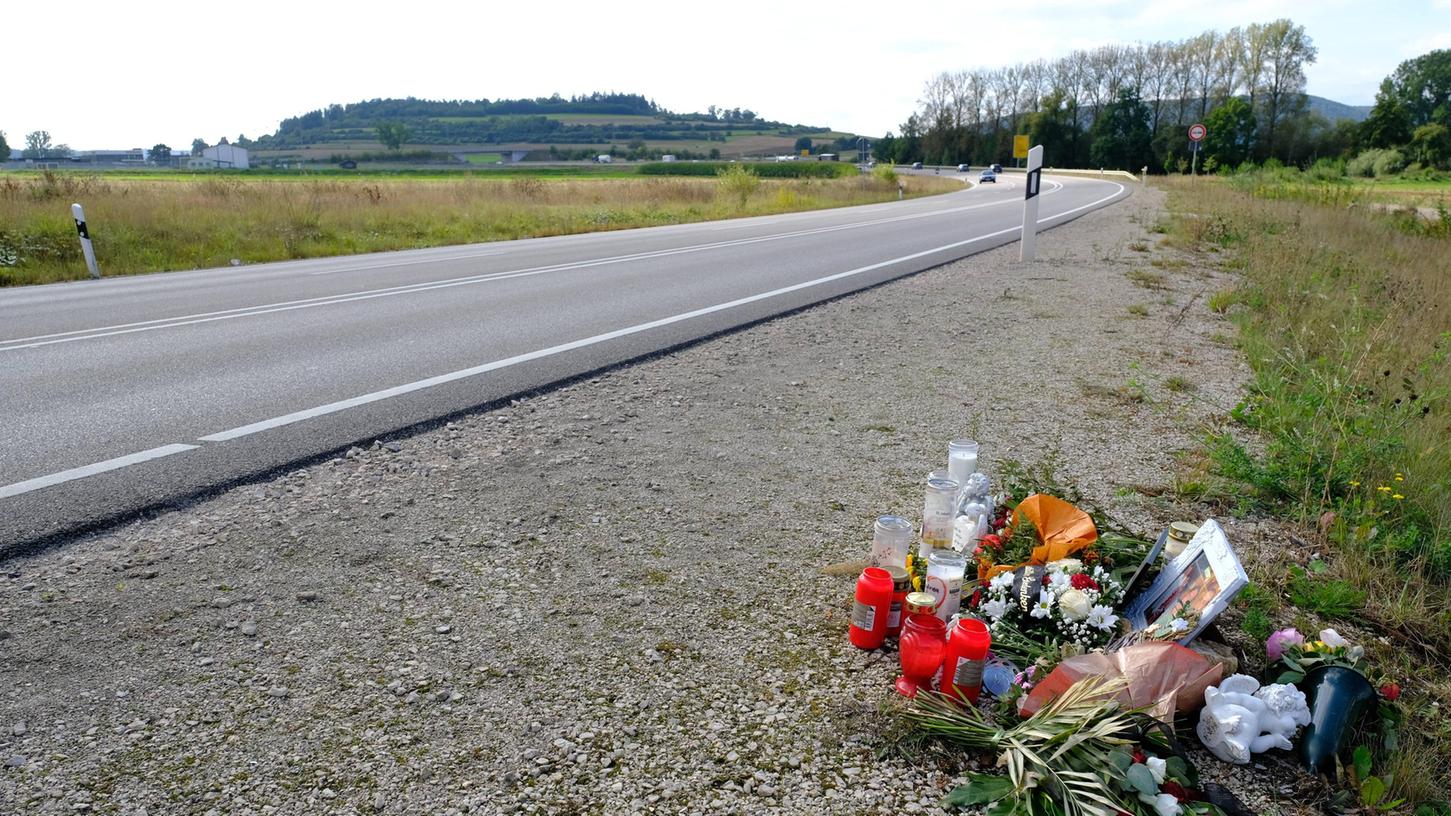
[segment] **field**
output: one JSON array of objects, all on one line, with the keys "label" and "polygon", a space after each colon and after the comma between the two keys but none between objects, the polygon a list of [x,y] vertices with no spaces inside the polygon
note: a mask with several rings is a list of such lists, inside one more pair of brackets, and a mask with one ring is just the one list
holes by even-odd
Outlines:
[{"label": "field", "polygon": [[[84,204],[102,274],[110,276],[423,247],[641,227],[873,203],[896,199],[896,183],[863,176],[829,179],[749,179],[749,184],[730,186],[717,178],[639,177],[632,168],[586,166],[519,172],[376,174],[239,174],[125,173],[98,175],[59,173],[0,175],[0,285],[18,285],[84,278],[86,273],[68,206],[75,200]],[[961,189],[956,182],[937,178],[904,177],[909,197]]]},{"label": "field", "polygon": [[496,152],[494,153],[472,153],[464,154],[465,159],[471,164],[495,164],[501,161],[503,158],[502,154]]},{"label": "field", "polygon": [[1360,628],[1377,641],[1370,649],[1374,662],[1406,689],[1408,719],[1400,750],[1376,749],[1377,773],[1393,777],[1392,792],[1415,803],[1443,796],[1451,762],[1451,725],[1443,715],[1451,699],[1451,501],[1451,233],[1446,223],[1357,206],[1371,190],[1435,195],[1445,184],[1418,189],[1413,184],[1314,183],[1295,171],[1269,170],[1232,177],[1167,181],[1178,217],[1168,226],[1169,240],[1241,275],[1240,285],[1208,295],[1209,306],[1232,317],[1253,374],[1249,395],[1208,432],[1205,449],[1182,479],[1181,491],[1224,506],[1227,513],[1274,513],[1301,524],[1305,541],[1323,555],[1304,569],[1287,563],[1251,579],[1269,592],[1255,594],[1249,611],[1265,626],[1314,621]]}]

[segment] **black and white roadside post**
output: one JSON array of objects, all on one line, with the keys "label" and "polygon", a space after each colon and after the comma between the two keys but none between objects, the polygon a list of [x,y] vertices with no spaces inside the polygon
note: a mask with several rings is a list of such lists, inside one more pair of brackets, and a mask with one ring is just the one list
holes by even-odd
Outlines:
[{"label": "black and white roadside post", "polygon": [[1041,170],[1043,162],[1043,145],[1037,145],[1029,148],[1027,160],[1026,185],[1020,248],[1020,261],[1034,260],[1039,206],[1038,196],[1040,192],[1041,178]]},{"label": "black and white roadside post", "polygon": [[73,203],[72,212],[91,279],[100,279],[100,273],[82,207],[79,203]]},{"label": "black and white roadside post", "polygon": [[1202,142],[1207,134],[1207,129],[1205,125],[1201,123],[1194,123],[1188,130],[1188,136],[1191,141],[1191,177],[1197,175],[1197,157],[1202,146]]}]

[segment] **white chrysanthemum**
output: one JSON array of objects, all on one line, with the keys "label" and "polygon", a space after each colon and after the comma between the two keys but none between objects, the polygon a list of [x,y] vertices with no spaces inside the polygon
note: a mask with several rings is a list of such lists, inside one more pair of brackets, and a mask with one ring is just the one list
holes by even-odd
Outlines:
[{"label": "white chrysanthemum", "polygon": [[999,598],[994,598],[986,603],[983,607],[985,614],[995,619],[1003,617],[1006,613],[1008,606],[1006,600]]},{"label": "white chrysanthemum", "polygon": [[1116,624],[1119,618],[1113,611],[1112,607],[1103,605],[1096,605],[1090,611],[1085,622],[1101,631],[1108,631]]},{"label": "white chrysanthemum", "polygon": [[1045,588],[1041,593],[1037,602],[1033,607],[1030,613],[1032,617],[1040,619],[1050,617],[1056,596],[1051,590]]},{"label": "white chrysanthemum", "polygon": [[1180,633],[1185,631],[1189,628],[1189,624],[1185,619],[1177,617],[1170,621],[1168,627],[1171,632]]},{"label": "white chrysanthemum", "polygon": [[1004,572],[992,578],[989,583],[990,590],[994,590],[1011,589],[1014,582],[1014,574],[1010,572]]},{"label": "white chrysanthemum", "polygon": [[1067,574],[1063,572],[1052,572],[1049,577],[1049,586],[1055,592],[1060,592],[1071,587],[1071,577]]}]

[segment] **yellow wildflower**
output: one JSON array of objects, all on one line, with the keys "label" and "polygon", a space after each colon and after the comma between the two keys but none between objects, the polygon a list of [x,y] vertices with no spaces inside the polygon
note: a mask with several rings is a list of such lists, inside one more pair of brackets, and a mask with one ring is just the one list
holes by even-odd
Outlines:
[{"label": "yellow wildflower", "polygon": [[1360,486],[1361,482],[1353,480],[1348,483],[1351,488]]},{"label": "yellow wildflower", "polygon": [[1377,487],[1378,492],[1379,491],[1388,493],[1391,492],[1391,488],[1387,486],[1381,486]]},{"label": "yellow wildflower", "polygon": [[1392,495],[1392,499],[1398,500],[1402,500],[1406,497],[1400,493],[1396,493]]}]

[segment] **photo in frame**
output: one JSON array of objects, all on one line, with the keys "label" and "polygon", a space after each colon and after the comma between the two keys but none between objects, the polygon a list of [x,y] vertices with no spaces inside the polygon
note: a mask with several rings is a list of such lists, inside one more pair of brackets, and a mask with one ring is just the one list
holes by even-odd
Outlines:
[{"label": "photo in frame", "polygon": [[1211,518],[1197,532],[1181,553],[1166,564],[1153,583],[1131,600],[1124,614],[1136,633],[1170,621],[1185,604],[1198,618],[1177,642],[1187,646],[1230,602],[1248,583],[1248,577],[1234,552],[1222,527]]}]

